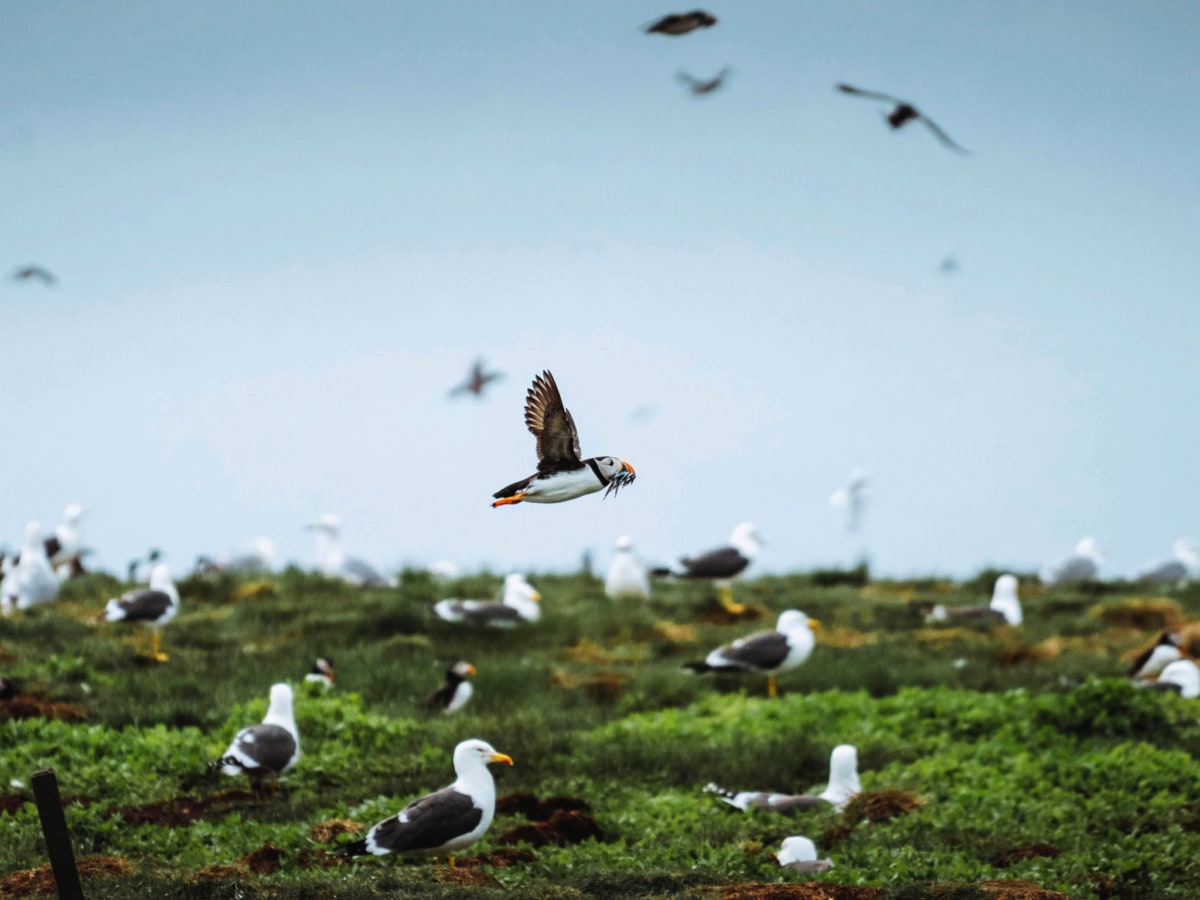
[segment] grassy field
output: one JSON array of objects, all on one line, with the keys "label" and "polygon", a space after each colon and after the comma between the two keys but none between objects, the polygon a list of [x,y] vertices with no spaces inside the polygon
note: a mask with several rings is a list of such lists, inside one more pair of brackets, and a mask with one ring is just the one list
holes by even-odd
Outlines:
[{"label": "grassy field", "polygon": [[[1133,689],[1122,680],[1130,652],[1153,639],[1162,624],[1200,618],[1200,588],[1153,598],[1130,586],[1044,591],[1022,578],[1023,628],[928,628],[916,608],[922,603],[985,604],[995,572],[969,582],[855,583],[834,573],[758,578],[738,585],[738,596],[763,612],[761,621],[724,622],[706,585],[662,584],[651,602],[610,601],[592,576],[530,576],[543,595],[543,620],[516,631],[476,631],[434,620],[428,609],[444,596],[491,596],[501,579],[486,574],[440,586],[423,573],[403,573],[395,589],[362,591],[291,569],[260,583],[212,575],[181,582],[182,612],[163,632],[170,663],[154,664],[136,655],[130,628],[98,622],[105,599],[124,586],[99,573],[70,583],[57,604],[0,620],[0,673],[20,680],[22,705],[0,705],[0,896],[48,890],[45,847],[27,783],[38,767],[55,768],[88,897],[364,897],[385,895],[579,897],[990,897],[1193,898],[1200,894],[1200,702]],[[516,761],[496,772],[498,795],[573,798],[548,826],[548,812],[510,801],[455,871],[428,859],[336,860],[338,833],[390,816],[412,797],[452,781],[450,751],[464,737],[483,737]],[[801,669],[780,677],[781,697],[767,699],[764,678],[698,677],[679,668],[716,645],[768,624],[784,608],[798,608],[823,621],[815,653]],[[303,755],[270,803],[208,768],[239,728],[262,717],[270,684],[293,682]],[[706,783],[795,793],[821,789],[834,744],[858,746],[863,787],[875,797],[844,816],[827,809],[789,818],[734,811],[701,790]],[[458,658],[476,665],[475,697],[456,717],[428,715],[422,704]],[[784,836],[811,836],[835,867],[814,879],[778,868],[772,856]],[[338,681],[329,693],[301,681],[318,654],[335,658]],[[914,799],[883,819],[888,796]]]}]

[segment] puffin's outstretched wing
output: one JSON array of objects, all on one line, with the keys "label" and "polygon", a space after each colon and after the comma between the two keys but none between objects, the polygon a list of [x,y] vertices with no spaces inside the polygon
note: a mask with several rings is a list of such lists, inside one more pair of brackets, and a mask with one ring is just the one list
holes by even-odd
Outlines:
[{"label": "puffin's outstretched wing", "polygon": [[528,390],[525,411],[525,421],[530,431],[537,439],[537,453],[539,461],[539,471],[556,468],[565,463],[576,465],[582,463],[578,435],[572,416],[565,408],[555,381],[550,371],[546,370],[540,375],[535,377],[532,387]]}]

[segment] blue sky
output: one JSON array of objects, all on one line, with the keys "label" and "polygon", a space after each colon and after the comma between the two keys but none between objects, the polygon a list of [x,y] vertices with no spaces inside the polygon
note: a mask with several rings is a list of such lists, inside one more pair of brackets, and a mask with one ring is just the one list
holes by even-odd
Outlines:
[{"label": "blue sky", "polygon": [[[859,549],[827,502],[859,464],[870,473],[872,498],[862,539],[878,572],[968,574],[988,564],[1033,569],[1094,533],[1110,554],[1112,574],[1166,554],[1174,537],[1200,533],[1196,411],[1200,209],[1200,82],[1194,77],[1200,10],[1193,2],[780,3],[711,6],[719,25],[678,39],[642,34],[640,27],[674,7],[645,4],[9,3],[0,12],[0,269],[38,262],[58,274],[59,285],[0,283],[6,411],[0,541],[18,546],[29,518],[51,526],[69,501],[88,507],[87,541],[110,569],[155,544],[182,570],[200,553],[230,553],[267,534],[285,558],[312,564],[312,541],[299,525],[328,510],[343,515],[346,548],[388,569],[448,558],[464,566],[567,568],[589,547],[602,564],[617,534],[631,533],[643,555],[660,561],[722,543],[739,520],[754,520],[767,540],[763,572],[851,562]],[[534,470],[533,440],[520,421],[525,387],[540,369],[552,369],[580,428],[584,454],[618,454],[638,467],[639,482],[616,498],[491,510],[490,492]],[[876,104],[836,93],[839,80],[911,99],[974,155],[951,155],[917,124],[890,134]],[[508,374],[481,403],[445,399],[477,355]],[[728,64],[735,70],[723,91],[694,99],[674,79],[680,69],[705,77]],[[948,276],[937,267],[951,253],[962,267]]]}]

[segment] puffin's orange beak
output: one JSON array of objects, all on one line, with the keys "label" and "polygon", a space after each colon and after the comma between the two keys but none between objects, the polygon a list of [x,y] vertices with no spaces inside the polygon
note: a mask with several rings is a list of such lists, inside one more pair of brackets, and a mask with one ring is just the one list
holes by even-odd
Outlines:
[{"label": "puffin's orange beak", "polygon": [[636,471],[632,465],[626,461],[622,460],[621,462],[623,470],[631,474],[636,475]]}]

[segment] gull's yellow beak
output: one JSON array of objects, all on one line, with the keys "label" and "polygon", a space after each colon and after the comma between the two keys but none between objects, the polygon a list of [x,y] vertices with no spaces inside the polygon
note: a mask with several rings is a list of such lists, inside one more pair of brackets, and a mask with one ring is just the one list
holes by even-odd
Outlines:
[{"label": "gull's yellow beak", "polygon": [[530,595],[531,599],[536,602],[540,602],[542,596],[539,592],[535,590]]},{"label": "gull's yellow beak", "polygon": [[490,757],[490,761],[502,763],[510,766],[514,765],[513,760],[508,755],[501,753],[495,753]]},{"label": "gull's yellow beak", "polygon": [[626,461],[622,460],[621,462],[623,470],[631,474],[636,475],[636,471],[632,465]]},{"label": "gull's yellow beak", "polygon": [[821,624],[819,620],[814,619],[810,618],[808,622],[810,629],[817,630],[821,628]]}]

